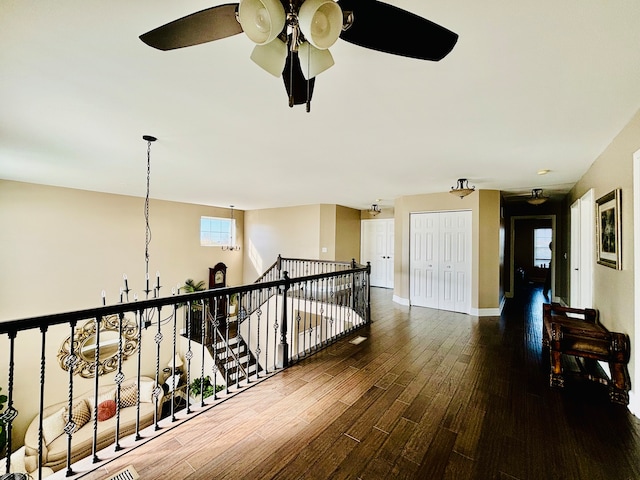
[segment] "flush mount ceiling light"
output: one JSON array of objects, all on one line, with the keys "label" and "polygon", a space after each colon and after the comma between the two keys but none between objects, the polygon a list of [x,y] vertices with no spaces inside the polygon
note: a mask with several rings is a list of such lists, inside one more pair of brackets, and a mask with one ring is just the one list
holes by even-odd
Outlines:
[{"label": "flush mount ceiling light", "polygon": [[539,205],[545,203],[548,199],[549,198],[543,195],[543,190],[539,188],[535,188],[537,189],[533,189],[531,193],[531,197],[527,199],[527,202],[533,205]]},{"label": "flush mount ceiling light", "polygon": [[169,50],[201,44],[229,37],[243,32],[256,44],[250,58],[263,69],[275,76],[282,76],[291,107],[298,104],[306,104],[309,111],[316,76],[332,66],[335,62],[328,49],[340,38],[358,46],[391,54],[424,60],[439,61],[451,51],[457,42],[458,35],[439,25],[400,8],[375,0],[243,0],[239,2],[215,6],[172,21],[140,36],[144,43],[160,50]]},{"label": "flush mount ceiling light", "polygon": [[538,170],[537,173],[539,175],[545,175],[549,173],[551,171],[548,169],[540,169],[542,170]]},{"label": "flush mount ceiling light", "polygon": [[475,186],[469,186],[467,179],[462,178],[457,180],[457,183],[456,187],[451,187],[450,193],[460,197],[461,199],[475,191]]},{"label": "flush mount ceiling light", "polygon": [[371,216],[374,217],[380,214],[381,212],[381,211],[380,207],[376,204],[372,204],[368,211]]}]

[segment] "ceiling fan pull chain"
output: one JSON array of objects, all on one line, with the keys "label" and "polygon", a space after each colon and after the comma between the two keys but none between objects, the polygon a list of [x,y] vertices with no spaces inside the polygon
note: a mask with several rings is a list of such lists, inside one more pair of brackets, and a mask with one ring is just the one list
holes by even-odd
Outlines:
[{"label": "ceiling fan pull chain", "polygon": [[289,102],[289,108],[293,108],[294,104],[294,100],[293,79],[293,52],[291,49],[289,52],[290,61],[289,74],[290,83]]},{"label": "ceiling fan pull chain", "polygon": [[[310,79],[306,79],[306,94],[307,92],[306,101],[306,112],[310,114],[310,104],[311,100],[310,95]],[[311,55],[307,55],[307,72],[310,72]],[[307,48],[311,48],[310,46]]]}]

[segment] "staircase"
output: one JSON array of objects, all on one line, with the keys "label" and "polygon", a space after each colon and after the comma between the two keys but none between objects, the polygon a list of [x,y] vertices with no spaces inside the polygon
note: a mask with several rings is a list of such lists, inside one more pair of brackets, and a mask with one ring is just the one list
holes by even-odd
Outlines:
[{"label": "staircase", "polygon": [[227,386],[237,384],[253,375],[255,375],[263,370],[257,361],[255,356],[249,349],[242,336],[238,335],[237,328],[238,324],[237,320],[229,321],[228,333],[226,328],[225,319],[219,319],[219,326],[216,327],[210,318],[210,323],[211,341],[207,343],[206,347],[214,360],[217,367],[226,382]]}]

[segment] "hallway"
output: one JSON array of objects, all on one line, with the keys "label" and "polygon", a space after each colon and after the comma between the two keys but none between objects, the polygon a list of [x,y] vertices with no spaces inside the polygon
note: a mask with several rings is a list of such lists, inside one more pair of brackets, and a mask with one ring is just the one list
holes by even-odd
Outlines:
[{"label": "hallway", "polygon": [[[374,288],[372,292],[372,325],[165,433],[81,478],[104,479],[131,464],[143,479],[383,479],[387,478],[444,479],[556,479],[623,480],[640,478],[640,422],[623,407],[609,404],[605,389],[595,384],[571,384],[564,391],[550,390],[541,351],[542,289],[534,288],[507,302],[502,317],[478,317],[417,307],[409,308],[391,302],[392,290]],[[356,345],[348,341],[359,335],[367,339]]]}]

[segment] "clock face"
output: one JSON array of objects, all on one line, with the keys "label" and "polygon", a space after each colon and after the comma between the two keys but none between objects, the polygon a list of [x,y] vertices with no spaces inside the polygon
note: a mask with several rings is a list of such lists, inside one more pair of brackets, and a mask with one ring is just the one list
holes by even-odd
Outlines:
[{"label": "clock face", "polygon": [[223,272],[219,271],[215,273],[214,281],[216,284],[220,284],[224,283],[224,276]]}]

